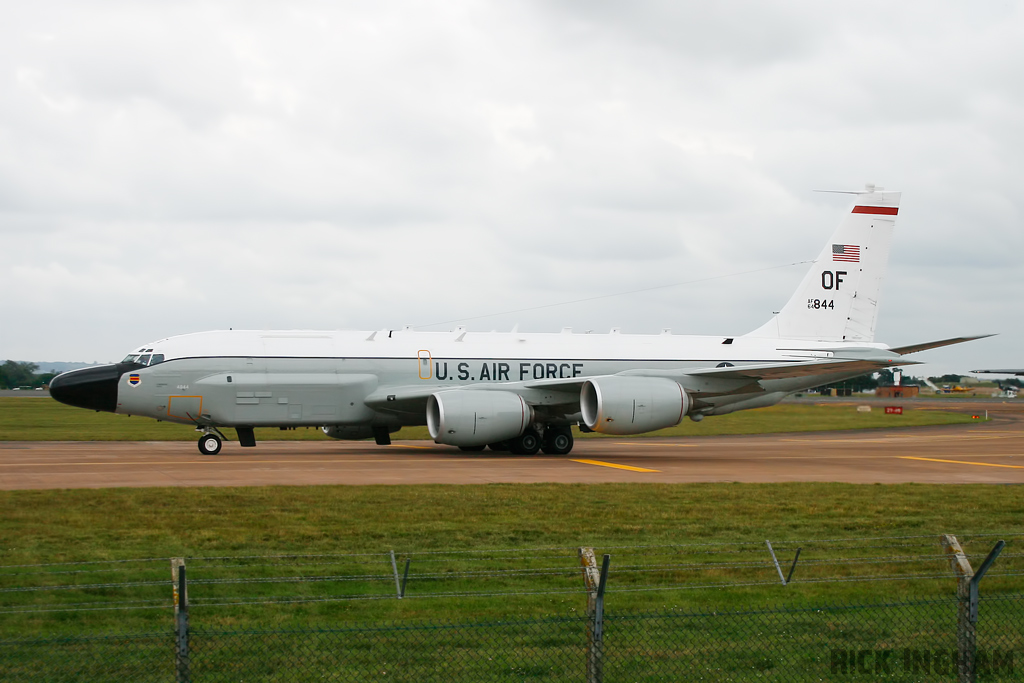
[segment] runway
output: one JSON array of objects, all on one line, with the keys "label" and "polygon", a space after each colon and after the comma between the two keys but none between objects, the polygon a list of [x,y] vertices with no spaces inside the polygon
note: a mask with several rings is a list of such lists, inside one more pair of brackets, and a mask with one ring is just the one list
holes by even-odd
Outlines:
[{"label": "runway", "polygon": [[[652,482],[656,483],[727,482],[967,483],[1024,484],[1024,405],[985,403],[994,419],[990,423],[901,429],[686,438],[579,438],[571,455],[519,457],[487,451],[472,454],[422,441],[403,441],[384,448],[367,442],[263,442],[251,450],[228,442],[219,456],[200,456],[193,442],[0,442],[0,490],[110,487],[419,484]],[[958,408],[977,409],[977,403],[956,403]],[[955,406],[950,402],[942,402],[945,410]]]}]

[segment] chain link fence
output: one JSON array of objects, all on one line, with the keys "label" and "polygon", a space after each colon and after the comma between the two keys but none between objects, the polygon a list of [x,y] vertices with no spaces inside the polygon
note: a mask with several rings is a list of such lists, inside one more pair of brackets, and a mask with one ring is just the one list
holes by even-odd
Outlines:
[{"label": "chain link fence", "polygon": [[14,640],[0,642],[0,678],[5,681],[219,681],[514,681],[779,681],[864,680],[925,681],[1018,681],[1024,679],[1024,594],[980,599],[974,668],[965,679],[957,639],[957,598],[873,604],[730,611],[636,613],[606,613],[597,672],[588,667],[593,616],[452,623],[422,622],[379,624],[295,630],[229,631],[194,628],[189,633],[188,667],[184,673],[176,665],[174,633],[81,638]]}]

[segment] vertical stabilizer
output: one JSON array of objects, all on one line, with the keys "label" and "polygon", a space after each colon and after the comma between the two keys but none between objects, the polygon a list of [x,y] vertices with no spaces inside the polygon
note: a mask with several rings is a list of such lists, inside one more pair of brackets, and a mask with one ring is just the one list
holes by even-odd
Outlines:
[{"label": "vertical stabilizer", "polygon": [[814,341],[844,341],[871,342],[874,338],[882,282],[887,265],[893,228],[898,212],[901,192],[882,192],[870,186],[868,190],[856,195],[856,200],[791,298],[776,316],[746,336],[795,339]]}]

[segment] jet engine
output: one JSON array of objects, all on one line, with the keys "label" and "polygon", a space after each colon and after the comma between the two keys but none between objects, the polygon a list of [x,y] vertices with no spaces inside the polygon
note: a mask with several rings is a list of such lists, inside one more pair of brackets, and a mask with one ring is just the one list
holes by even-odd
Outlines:
[{"label": "jet engine", "polygon": [[622,435],[638,434],[678,424],[690,408],[690,398],[677,382],[665,378],[630,376],[606,376],[589,379],[582,388],[580,402],[583,421],[590,430],[607,434]]},{"label": "jet engine", "polygon": [[517,394],[511,392],[471,390],[450,390],[434,393],[428,399],[426,416],[429,433],[436,443],[460,446],[477,446],[504,441],[521,435],[530,423],[533,417],[532,408]]}]

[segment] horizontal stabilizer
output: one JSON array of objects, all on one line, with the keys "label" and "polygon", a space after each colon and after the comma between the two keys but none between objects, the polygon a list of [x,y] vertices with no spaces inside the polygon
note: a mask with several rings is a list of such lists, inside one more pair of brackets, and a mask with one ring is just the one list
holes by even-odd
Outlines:
[{"label": "horizontal stabilizer", "polygon": [[886,367],[920,364],[916,361],[899,360],[896,356],[887,356],[874,359],[836,360],[813,362],[794,362],[782,364],[759,364],[707,369],[691,371],[687,373],[692,376],[723,379],[743,379],[764,380],[793,378],[842,373],[864,373],[873,372]]},{"label": "horizontal stabilizer", "polygon": [[893,348],[890,351],[901,355],[905,355],[931,349],[962,343],[994,336],[993,334],[985,334],[976,336],[952,338],[938,341],[919,344]]}]

